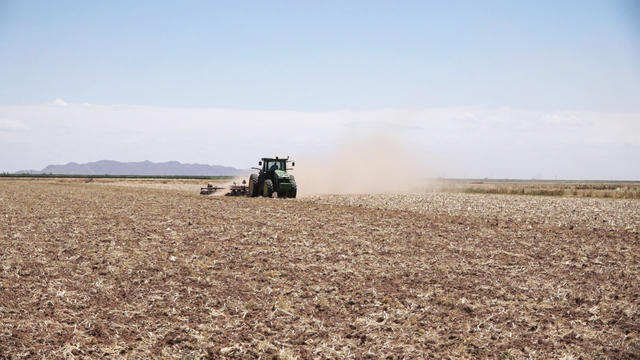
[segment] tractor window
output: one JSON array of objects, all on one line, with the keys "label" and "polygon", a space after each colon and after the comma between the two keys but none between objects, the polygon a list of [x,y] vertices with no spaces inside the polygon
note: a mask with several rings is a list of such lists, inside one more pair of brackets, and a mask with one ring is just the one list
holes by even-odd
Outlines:
[{"label": "tractor window", "polygon": [[265,161],[266,169],[267,171],[276,170],[286,170],[286,165],[285,161],[281,160],[268,160],[270,161]]}]

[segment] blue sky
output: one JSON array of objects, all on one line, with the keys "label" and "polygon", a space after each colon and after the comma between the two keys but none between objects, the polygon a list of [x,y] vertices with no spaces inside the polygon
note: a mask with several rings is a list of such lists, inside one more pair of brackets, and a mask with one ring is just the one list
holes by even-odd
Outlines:
[{"label": "blue sky", "polygon": [[42,168],[49,164],[110,159],[125,161],[185,161],[248,167],[266,153],[292,154],[301,158],[332,154],[353,139],[387,136],[404,148],[400,153],[420,154],[430,176],[523,178],[640,179],[640,87],[640,1],[252,1],[240,2],[186,1],[0,1],[0,146],[0,172]]},{"label": "blue sky", "polygon": [[339,1],[173,2],[149,1],[2,1],[0,7],[0,104],[42,103],[57,98],[75,102],[163,106],[320,111],[344,109],[415,108],[454,106],[504,106],[545,110],[640,111],[640,7],[633,1],[501,1],[405,2]]}]

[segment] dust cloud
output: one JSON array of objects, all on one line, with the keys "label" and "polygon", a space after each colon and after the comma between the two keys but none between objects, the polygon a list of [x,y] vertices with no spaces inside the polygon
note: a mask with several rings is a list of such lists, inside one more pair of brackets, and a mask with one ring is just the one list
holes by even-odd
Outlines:
[{"label": "dust cloud", "polygon": [[406,149],[400,141],[386,136],[375,136],[362,140],[355,140],[342,143],[336,150],[324,156],[313,156],[299,157],[294,172],[298,188],[299,196],[323,194],[399,193],[403,193],[421,191],[426,184],[427,168],[419,158]]}]

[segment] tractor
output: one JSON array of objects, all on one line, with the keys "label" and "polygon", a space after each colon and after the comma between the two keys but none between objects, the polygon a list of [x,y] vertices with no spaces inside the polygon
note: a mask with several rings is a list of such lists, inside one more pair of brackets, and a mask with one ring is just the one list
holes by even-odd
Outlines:
[{"label": "tractor", "polygon": [[[275,158],[262,158],[259,162],[260,168],[251,168],[260,171],[250,175],[248,187],[248,195],[252,197],[261,196],[272,197],[275,192],[278,198],[295,198],[297,193],[297,187],[294,176],[288,173],[287,170],[293,170],[286,168],[290,158],[280,158],[276,156]],[[291,162],[291,166],[295,166],[295,162]]]}]

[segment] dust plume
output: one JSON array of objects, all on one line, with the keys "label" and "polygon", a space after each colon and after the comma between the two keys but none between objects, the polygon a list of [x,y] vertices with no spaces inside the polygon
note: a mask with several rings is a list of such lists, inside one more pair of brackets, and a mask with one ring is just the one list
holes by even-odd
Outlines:
[{"label": "dust plume", "polygon": [[404,147],[400,141],[384,136],[376,136],[362,140],[355,140],[343,143],[334,151],[325,156],[310,156],[298,158],[297,165],[293,171],[298,185],[298,192],[300,196],[323,194],[393,193],[398,193],[419,191],[424,187],[426,179],[426,169],[420,160]]}]

